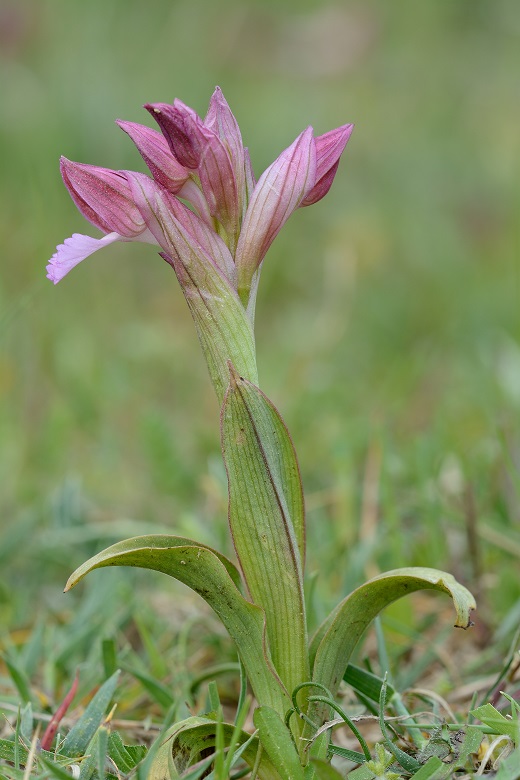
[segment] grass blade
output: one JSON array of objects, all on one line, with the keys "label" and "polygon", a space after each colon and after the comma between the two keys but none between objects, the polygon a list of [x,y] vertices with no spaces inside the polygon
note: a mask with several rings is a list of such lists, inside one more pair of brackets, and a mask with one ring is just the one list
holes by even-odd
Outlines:
[{"label": "grass blade", "polygon": [[79,721],[73,727],[66,737],[64,741],[60,752],[64,755],[72,757],[84,755],[86,750],[103,720],[118,683],[120,672],[118,671],[107,680],[101,687],[88,705]]}]

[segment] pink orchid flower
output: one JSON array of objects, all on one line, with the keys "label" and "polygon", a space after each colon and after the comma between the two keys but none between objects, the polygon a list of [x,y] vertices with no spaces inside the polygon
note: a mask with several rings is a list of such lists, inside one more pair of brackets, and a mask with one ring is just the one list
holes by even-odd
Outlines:
[{"label": "pink orchid flower", "polygon": [[174,267],[182,285],[181,266],[186,268],[194,254],[198,257],[196,277],[190,276],[194,285],[203,289],[208,273],[218,273],[252,316],[258,271],[268,249],[283,225],[296,208],[313,204],[326,195],[335,176],[341,156],[354,125],[346,125],[315,138],[310,126],[273,162],[255,183],[248,151],[243,145],[239,127],[221,91],[218,87],[212,97],[204,120],[178,99],[171,105],[159,103],[145,106],[160,126],[161,133],[136,123],[119,121],[119,125],[134,142],[153,178],[126,171],[115,171],[61,159],[61,171],[63,180],[80,213],[105,234],[101,239],[75,233],[58,246],[47,267],[48,277],[56,284],[76,265],[100,248],[117,241],[140,241],[158,245]]}]

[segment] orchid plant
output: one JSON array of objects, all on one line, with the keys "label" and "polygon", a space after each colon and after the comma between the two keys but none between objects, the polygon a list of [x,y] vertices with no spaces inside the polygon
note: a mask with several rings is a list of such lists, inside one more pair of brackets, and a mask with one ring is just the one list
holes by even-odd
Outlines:
[{"label": "orchid plant", "polygon": [[61,159],[61,173],[68,191],[83,216],[105,234],[100,239],[76,233],[59,245],[48,266],[48,276],[55,284],[87,256],[115,241],[140,241],[159,247],[159,254],[173,268],[189,306],[221,408],[221,442],[229,489],[229,522],[237,564],[203,543],[177,536],[151,535],[120,541],[89,560],[73,573],[65,589],[69,589],[95,568],[126,565],[161,571],[188,585],[212,607],[235,642],[240,663],[254,698],[254,735],[210,715],[176,723],[161,740],[149,777],[180,777],[217,741],[231,743],[259,779],[278,780],[321,777],[319,768],[327,759],[330,740],[326,724],[353,651],[366,628],[385,606],[414,590],[431,589],[449,594],[454,601],[457,626],[468,627],[474,603],[472,595],[449,574],[428,568],[403,568],[375,577],[342,600],[309,640],[304,595],[305,539],[304,499],[297,458],[289,432],[275,406],[258,387],[254,332],[255,301],[263,259],[279,231],[295,209],[316,203],[328,193],[353,127],[350,123],[315,138],[310,126],[256,179],[237,123],[220,89],[215,89],[205,119],[179,100],[145,106],[159,126],[159,131],[131,122],[117,122],[137,147],[151,174],[111,170]]}]

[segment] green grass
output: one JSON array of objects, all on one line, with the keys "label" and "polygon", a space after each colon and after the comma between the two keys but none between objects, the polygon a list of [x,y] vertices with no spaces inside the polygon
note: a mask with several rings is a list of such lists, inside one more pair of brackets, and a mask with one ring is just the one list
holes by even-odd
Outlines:
[{"label": "green grass", "polygon": [[[351,120],[357,124],[330,195],[319,205],[296,213],[270,250],[263,272],[257,315],[258,360],[263,387],[285,417],[299,453],[308,504],[309,572],[318,572],[316,590],[327,607],[376,569],[418,564],[448,569],[478,594],[480,627],[462,640],[470,676],[498,669],[519,620],[520,284],[518,209],[520,204],[517,82],[519,25],[515,0],[440,2],[254,2],[195,0],[89,0],[10,0],[2,11],[2,104],[0,108],[0,231],[4,250],[0,274],[0,645],[20,665],[37,702],[59,702],[79,663],[83,696],[104,678],[101,640],[113,636],[123,661],[171,685],[171,667],[203,645],[190,674],[232,657],[231,647],[200,603],[159,577],[135,572],[98,572],[84,590],[63,597],[61,589],[71,570],[93,552],[127,534],[173,529],[231,552],[226,529],[226,486],[219,454],[218,410],[189,316],[172,271],[145,245],[120,245],[85,263],[56,288],[44,279],[44,264],[65,236],[90,229],[72,205],[59,177],[58,156],[115,168],[143,168],[137,153],[112,120],[149,121],[140,104],[179,97],[203,113],[214,85],[220,83],[238,119],[257,174],[310,122],[319,133]],[[422,601],[411,613],[397,604],[385,620],[391,658],[401,667],[425,615]],[[164,706],[127,673],[121,708],[134,718],[164,716]],[[155,668],[138,625],[144,625],[164,650],[165,668]],[[15,706],[21,696],[1,666],[0,699]],[[418,659],[413,672],[401,674],[408,685],[424,672]],[[195,623],[186,639],[183,626],[191,614]]]}]

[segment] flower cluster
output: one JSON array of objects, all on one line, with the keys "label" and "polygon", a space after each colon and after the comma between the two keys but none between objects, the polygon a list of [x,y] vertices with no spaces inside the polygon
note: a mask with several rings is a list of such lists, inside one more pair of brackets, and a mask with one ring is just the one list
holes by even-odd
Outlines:
[{"label": "flower cluster", "polygon": [[172,105],[158,103],[144,106],[158,123],[161,132],[133,122],[119,121],[118,125],[131,137],[153,176],[129,171],[116,171],[61,159],[61,171],[64,182],[80,212],[106,235],[100,239],[76,233],[59,245],[47,267],[48,277],[56,284],[76,265],[97,250],[115,241],[139,241],[159,245],[162,255],[174,268],[183,288],[188,277],[199,291],[204,288],[203,279],[194,277],[194,265],[204,277],[217,274],[239,300],[252,319],[258,270],[269,247],[283,225],[296,208],[313,204],[328,192],[353,126],[348,124],[315,138],[311,127],[305,129],[255,182],[248,151],[243,145],[239,127],[221,91],[218,87],[212,96],[206,117],[202,120],[195,111],[177,99]]}]

